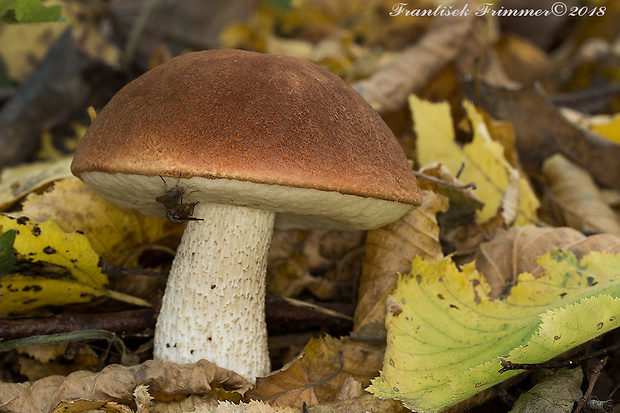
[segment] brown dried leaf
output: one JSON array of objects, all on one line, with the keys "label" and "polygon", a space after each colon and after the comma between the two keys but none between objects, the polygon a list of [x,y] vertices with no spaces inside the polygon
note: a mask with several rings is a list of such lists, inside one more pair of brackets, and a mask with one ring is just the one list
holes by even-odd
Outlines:
[{"label": "brown dried leaf", "polygon": [[216,406],[198,406],[195,411],[195,413],[302,413],[301,409],[293,408],[286,406],[282,407],[274,406],[258,401],[250,401],[252,402],[239,404],[226,403],[222,403]]},{"label": "brown dried leaf", "polygon": [[267,402],[275,406],[288,406],[301,407],[305,404],[310,407],[319,403],[313,389],[314,385],[309,382],[307,374],[301,363],[301,358],[299,357],[280,370],[264,378],[259,378],[255,388],[249,392],[246,396],[250,398]]},{"label": "brown dried leaf", "polygon": [[552,195],[551,203],[555,208],[565,224],[578,230],[613,234],[620,236],[620,224],[614,212],[605,202],[598,188],[588,172],[571,162],[560,154],[556,154],[545,161],[542,168],[543,174]]},{"label": "brown dried leaf", "polygon": [[435,216],[437,212],[448,210],[448,198],[428,191],[422,191],[423,201],[422,205],[417,209],[410,211],[399,220],[384,227],[369,231],[366,240],[366,250],[358,294],[358,302],[354,317],[354,331],[359,331],[365,324],[380,323],[382,326],[385,318],[385,305],[387,297],[392,293],[397,282],[399,272],[410,272],[412,259],[418,255],[432,262],[443,258],[439,237],[439,229]]},{"label": "brown dried leaf", "polygon": [[125,367],[118,365],[109,365],[99,372],[78,371],[66,377],[60,376],[50,376],[32,383],[0,383],[0,392],[3,396],[0,402],[0,411],[27,413],[38,413],[51,410],[61,402],[83,398],[127,404],[133,402],[133,393],[137,386],[144,384],[153,390],[168,394],[204,394],[210,392],[212,383],[232,388],[241,388],[248,382],[236,373],[220,368],[204,359],[194,364],[180,365],[173,363],[150,360],[140,365],[131,367]]},{"label": "brown dried leaf", "polygon": [[[405,105],[410,94],[421,91],[433,77],[438,74],[461,52],[464,41],[468,38],[474,27],[475,14],[471,13],[467,16],[451,17],[442,17],[435,20],[424,37],[416,44],[406,49],[390,64],[376,73],[370,78],[357,82],[352,85],[378,112],[384,114],[393,112]],[[454,4],[454,9],[461,9],[464,5],[464,1],[460,1]]]},{"label": "brown dried leaf", "polygon": [[[249,398],[256,399],[279,404],[290,397],[295,399],[288,404],[292,406],[300,406],[303,400],[309,406],[337,401],[344,394],[352,394],[357,386],[366,387],[370,384],[370,380],[376,377],[383,363],[384,345],[374,345],[363,342],[358,342],[348,338],[337,339],[327,336],[322,338],[310,340],[298,358],[280,370],[265,378],[258,379],[255,389],[245,394]],[[315,401],[309,401],[308,397],[310,393]],[[352,386],[352,380],[357,384]]]},{"label": "brown dried leaf", "polygon": [[370,385],[370,381],[378,375],[383,363],[384,349],[384,343],[378,345],[354,340],[348,337],[338,339],[328,336],[317,339],[310,340],[304,349],[305,354],[302,360],[310,381],[318,384],[314,390],[320,402],[323,403],[337,400],[338,396],[342,391],[347,382],[352,378],[358,382],[365,388]]},{"label": "brown dried leaf", "polygon": [[84,399],[77,400],[66,402],[62,402],[57,405],[51,413],[82,413],[94,411],[112,413],[134,413],[131,409],[126,406],[112,402],[93,401]]},{"label": "brown dried leaf", "polygon": [[476,257],[476,268],[486,279],[491,287],[490,298],[497,298],[506,292],[515,282],[519,274],[527,272],[537,276],[543,271],[535,259],[548,252],[560,249],[573,252],[578,259],[593,251],[609,252],[613,253],[620,252],[620,239],[612,235],[602,234],[588,237],[576,230],[568,227],[550,228],[541,228],[533,226],[525,226],[523,227],[513,228],[496,237],[491,241],[481,245]]}]

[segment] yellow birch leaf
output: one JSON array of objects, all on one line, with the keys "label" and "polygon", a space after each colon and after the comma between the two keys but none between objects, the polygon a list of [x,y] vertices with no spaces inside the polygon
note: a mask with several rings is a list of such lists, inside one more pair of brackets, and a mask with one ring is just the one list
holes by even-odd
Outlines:
[{"label": "yellow birch leaf", "polygon": [[[117,258],[142,246],[155,243],[164,238],[170,236],[180,239],[184,226],[172,224],[168,219],[159,217],[150,217],[135,211],[121,208],[97,195],[82,182],[76,179],[56,181],[52,189],[42,194],[31,194],[23,204],[21,214],[27,216],[37,222],[54,220],[63,231],[68,232],[78,230],[82,231],[88,239],[94,251],[104,259],[113,261]],[[79,204],[79,208],[70,207]]]},{"label": "yellow birch leaf", "polygon": [[558,250],[541,256],[537,261],[544,271],[537,277],[523,272],[508,296],[501,300],[488,299],[490,288],[471,262],[460,269],[448,258],[436,263],[430,263],[420,258],[414,260],[411,273],[402,275],[392,300],[386,323],[388,329],[387,348],[381,375],[367,390],[379,397],[400,400],[408,408],[420,413],[441,411],[520,373],[518,369],[500,373],[500,357],[515,363],[539,363],[547,361],[600,335],[620,326],[620,254],[592,252],[579,261],[572,252]]},{"label": "yellow birch leaf", "polygon": [[[0,313],[22,312],[46,305],[61,305],[87,302],[97,296],[106,295],[107,277],[101,272],[99,256],[94,252],[85,236],[79,232],[65,233],[52,221],[35,224],[27,218],[13,218],[0,214],[0,234],[12,229],[18,230],[14,245],[18,260],[18,273],[12,273],[0,279],[2,294],[0,298]],[[31,272],[37,275],[25,275]]]},{"label": "yellow birch leaf", "polygon": [[[454,128],[448,103],[430,103],[412,95],[410,99],[410,105],[414,119],[419,161],[423,165],[440,162],[453,172],[460,170],[464,166],[459,178],[462,182],[473,182],[477,185],[476,194],[486,204],[478,213],[478,221],[483,223],[488,221],[502,211],[505,201],[510,208],[514,208],[515,196],[517,198],[515,222],[506,222],[506,224],[519,226],[529,224],[536,221],[536,213],[539,203],[528,182],[505,159],[503,146],[492,139],[482,116],[471,102],[465,101],[463,104],[473,128],[473,138],[471,143],[460,146],[455,140]],[[518,177],[518,190],[511,183],[515,176]]]}]

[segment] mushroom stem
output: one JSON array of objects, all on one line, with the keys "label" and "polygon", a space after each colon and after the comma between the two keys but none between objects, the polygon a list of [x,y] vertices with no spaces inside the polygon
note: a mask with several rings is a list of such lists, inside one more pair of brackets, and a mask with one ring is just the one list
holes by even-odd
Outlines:
[{"label": "mushroom stem", "polygon": [[200,203],[195,206],[194,215],[205,220],[188,222],[171,269],[155,331],[154,358],[179,363],[191,363],[203,358],[236,372],[254,383],[255,377],[267,375],[270,370],[264,309],[266,262],[272,235],[275,213],[257,209],[227,205]]}]

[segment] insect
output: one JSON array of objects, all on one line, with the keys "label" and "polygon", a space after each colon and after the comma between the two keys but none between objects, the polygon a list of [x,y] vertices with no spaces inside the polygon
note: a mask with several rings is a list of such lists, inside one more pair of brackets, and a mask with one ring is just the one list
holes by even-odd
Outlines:
[{"label": "insect", "polygon": [[[175,209],[180,204],[182,204],[182,197],[188,189],[178,185],[180,178],[180,173],[178,178],[177,183],[172,189],[167,189],[167,183],[161,175],[160,177],[164,184],[164,189],[165,193],[163,195],[156,197],[156,201],[162,203],[166,209],[171,210]],[[199,191],[195,190],[189,193],[188,195]]]},{"label": "insect", "polygon": [[192,217],[195,206],[199,202],[189,203],[182,203],[182,200],[178,205],[173,208],[168,210],[166,216],[171,222],[176,224],[180,223],[184,221],[202,221],[202,218],[198,218]]}]

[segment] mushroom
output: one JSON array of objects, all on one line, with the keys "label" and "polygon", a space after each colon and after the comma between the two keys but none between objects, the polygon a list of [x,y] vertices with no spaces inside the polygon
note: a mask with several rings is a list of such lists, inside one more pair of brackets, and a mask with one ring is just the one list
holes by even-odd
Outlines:
[{"label": "mushroom", "polygon": [[391,223],[421,202],[419,188],[404,153],[389,128],[366,101],[340,78],[313,64],[296,58],[233,50],[211,50],[181,55],[147,72],[118,91],[93,122],[76,151],[71,170],[93,190],[120,207],[131,208],[150,215],[166,216],[166,206],[156,200],[175,184],[184,189],[181,204],[194,204],[193,216],[201,219],[188,222],[171,268],[155,331],[154,358],[186,364],[203,358],[235,371],[251,381],[270,372],[264,309],[266,259],[273,228],[372,229]]}]

